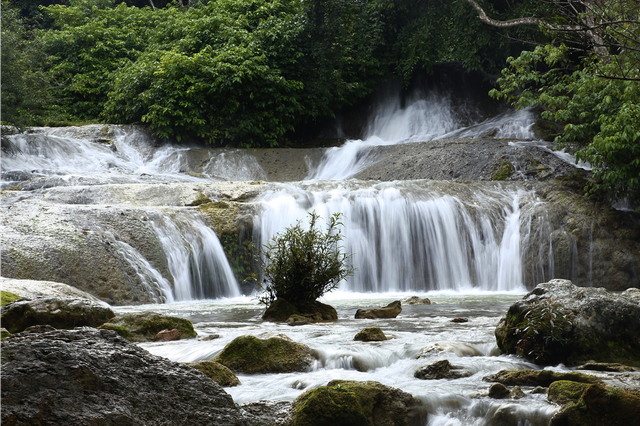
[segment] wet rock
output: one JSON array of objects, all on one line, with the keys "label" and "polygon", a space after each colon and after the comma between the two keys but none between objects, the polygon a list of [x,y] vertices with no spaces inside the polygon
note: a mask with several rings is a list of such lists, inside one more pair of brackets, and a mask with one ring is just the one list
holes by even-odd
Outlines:
[{"label": "wet rock", "polygon": [[472,373],[462,367],[453,365],[447,360],[441,360],[422,367],[415,371],[414,377],[424,380],[453,379],[455,379],[472,376]]},{"label": "wet rock", "polygon": [[34,325],[49,325],[61,329],[69,329],[80,326],[87,326],[96,327],[108,321],[116,315],[105,303],[97,303],[89,300],[81,299],[42,297],[30,300],[26,299],[19,300],[1,308],[0,313],[2,324],[10,333],[16,333]]},{"label": "wet rock", "polygon": [[290,303],[284,299],[279,298],[272,302],[263,315],[263,320],[269,321],[290,323],[290,325],[299,325],[327,321],[337,321],[337,311],[331,306],[317,301],[301,304],[297,306]]},{"label": "wet rock", "polygon": [[508,399],[515,400],[523,398],[526,396],[520,387],[520,386],[515,385],[513,388],[510,392],[508,396]]},{"label": "wet rock", "polygon": [[553,382],[561,380],[568,380],[583,383],[601,383],[601,380],[597,377],[577,372],[559,372],[548,370],[534,370],[527,369],[523,370],[503,370],[495,374],[483,377],[483,381],[500,383],[509,386],[540,386],[547,387]]},{"label": "wet rock", "polygon": [[640,393],[627,391],[622,389],[594,384],[587,384],[564,381],[556,381],[549,388],[548,400],[563,405],[562,409],[553,416],[551,426],[594,426],[598,425],[617,426],[624,426],[636,424],[640,418]]},{"label": "wet rock", "polygon": [[[545,356],[532,360],[541,363],[562,363],[573,365],[589,361],[635,365],[640,365],[640,336],[637,332],[640,328],[640,303],[634,299],[634,292],[624,293],[618,295],[610,293],[602,288],[589,288],[577,287],[567,280],[555,280],[540,284],[531,292],[510,307],[506,316],[500,320],[495,332],[498,346],[504,353],[521,354],[518,346],[524,337],[531,340],[531,345],[544,348]],[[524,317],[530,310],[545,308],[550,313],[537,320],[528,320]],[[524,329],[530,325],[538,333],[525,336]]]},{"label": "wet rock", "polygon": [[464,323],[469,322],[469,320],[468,318],[456,317],[458,318],[454,318],[449,322],[460,323]]},{"label": "wet rock", "polygon": [[513,404],[503,405],[494,408],[488,412],[488,419],[487,426],[512,426],[519,425],[522,421],[522,412],[517,406]]},{"label": "wet rock", "polygon": [[546,394],[549,388],[541,386],[537,386],[532,390],[531,389],[530,394]]},{"label": "wet rock", "polygon": [[11,337],[2,342],[2,424],[117,425],[160,425],[175,424],[237,426],[245,424],[240,412],[235,406],[232,399],[218,384],[187,366],[153,355],[120,337],[113,331],[79,328],[74,330],[57,330],[46,333],[33,333]]},{"label": "wet rock", "polygon": [[244,410],[249,426],[290,426],[292,421],[291,412],[293,403],[288,401],[275,401],[261,400],[255,402],[247,403],[241,405],[242,410]]},{"label": "wet rock", "polygon": [[46,324],[48,325],[37,325],[28,327],[23,331],[20,333],[43,333],[50,332],[56,330],[56,328],[51,326],[51,325]]},{"label": "wet rock", "polygon": [[0,339],[3,341],[8,337],[12,335],[6,328],[2,327],[1,329],[0,327]]},{"label": "wet rock", "polygon": [[241,384],[240,380],[237,377],[229,368],[215,361],[198,361],[200,362],[188,363],[185,364],[198,370],[217,383],[221,386],[228,387],[236,386]]},{"label": "wet rock", "polygon": [[21,299],[21,296],[17,295],[8,291],[3,291],[5,290],[1,291],[0,292],[1,299],[0,306],[5,306],[10,303],[15,301]]},{"label": "wet rock", "polygon": [[220,335],[216,334],[212,334],[210,335],[203,336],[199,336],[198,335],[197,340],[202,341],[208,341],[217,339],[221,337]]},{"label": "wet rock", "polygon": [[435,353],[453,353],[460,357],[482,356],[483,355],[475,346],[461,342],[441,343],[439,342],[430,344],[423,348],[417,357],[418,358],[423,358],[432,356]]},{"label": "wet rock", "polygon": [[434,304],[427,298],[421,298],[417,296],[411,296],[413,297],[406,298],[401,300],[401,303],[407,305],[418,305],[427,304],[425,305]]},{"label": "wet rock", "polygon": [[50,297],[65,298],[84,299],[96,302],[102,302],[99,298],[91,294],[66,284],[58,282],[36,280],[16,279],[0,277],[0,284],[2,288],[22,297],[32,299],[38,297]]},{"label": "wet rock", "polygon": [[164,329],[156,334],[155,339],[155,341],[173,341],[180,340],[180,332],[176,329]]},{"label": "wet rock", "polygon": [[109,322],[99,327],[101,329],[114,330],[123,337],[134,342],[146,342],[155,341],[157,336],[161,331],[175,329],[179,334],[180,339],[192,338],[198,336],[192,324],[189,320],[183,318],[164,315],[152,312],[138,313],[119,315]]},{"label": "wet rock", "polygon": [[401,303],[400,301],[394,301],[385,307],[381,308],[367,309],[359,309],[356,311],[355,318],[358,319],[365,319],[388,318],[394,318],[398,316],[402,310]]},{"label": "wet rock", "polygon": [[249,335],[237,337],[227,345],[215,360],[237,373],[250,374],[283,373],[306,371],[311,365],[315,357],[313,351],[306,345],[279,337],[273,337],[266,339],[262,339]]},{"label": "wet rock", "polygon": [[620,364],[616,363],[596,363],[592,362],[590,363],[586,363],[575,368],[577,370],[601,371],[606,372],[631,372],[638,371],[638,368],[633,367]]},{"label": "wet rock", "polygon": [[510,395],[510,390],[504,385],[500,383],[494,383],[489,387],[489,391],[488,396],[495,399],[503,399]]},{"label": "wet rock", "polygon": [[366,342],[373,341],[382,341],[387,340],[387,338],[382,330],[378,327],[367,327],[356,334],[353,340],[358,341],[362,341]]},{"label": "wet rock", "polygon": [[326,385],[306,392],[295,400],[293,408],[293,419],[292,426],[372,426],[376,425],[395,426],[416,426],[425,424],[426,414],[421,401],[413,396],[398,389],[386,386],[374,381],[359,382],[357,381],[333,380]]}]

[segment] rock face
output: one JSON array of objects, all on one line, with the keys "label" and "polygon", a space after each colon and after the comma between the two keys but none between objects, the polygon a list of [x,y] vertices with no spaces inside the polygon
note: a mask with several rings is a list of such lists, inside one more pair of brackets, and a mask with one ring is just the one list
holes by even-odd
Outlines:
[{"label": "rock face", "polygon": [[[640,319],[640,304],[637,299],[635,290],[628,290],[618,295],[611,294],[602,288],[589,288],[577,287],[567,280],[553,280],[547,283],[540,284],[531,292],[510,307],[505,318],[500,320],[495,333],[498,346],[505,353],[516,354],[521,352],[517,347],[522,338],[530,339],[531,347],[549,354],[540,363],[554,363],[561,362],[573,365],[589,361],[620,363],[630,365],[640,365]],[[524,316],[530,311],[539,312],[540,307],[545,307],[549,313],[536,319],[536,315]],[[539,332],[533,338],[530,332],[528,337],[522,330],[530,324]]]},{"label": "rock face", "polygon": [[298,397],[294,403],[292,426],[414,426],[425,424],[426,416],[420,400],[398,389],[389,387],[373,381],[362,382],[339,380],[334,380],[324,386],[308,391]]},{"label": "rock face", "polygon": [[301,323],[313,323],[327,321],[337,321],[337,311],[332,306],[316,301],[298,306],[295,306],[284,299],[278,298],[268,307],[262,317],[264,321],[287,322],[292,324]]},{"label": "rock face", "polygon": [[31,424],[99,425],[165,425],[169,424],[216,425],[245,425],[244,420],[228,394],[216,383],[190,367],[153,355],[120,337],[112,331],[81,328],[73,330],[58,330],[46,333],[35,333],[13,336],[2,342],[2,425]]},{"label": "rock face", "polygon": [[105,323],[115,316],[114,312],[105,304],[82,299],[50,298],[22,299],[1,308],[1,320],[3,325],[9,332],[14,333],[22,331],[28,327],[36,325],[50,325],[56,328],[67,329],[83,326],[95,327]]},{"label": "rock face", "polygon": [[365,319],[388,318],[394,318],[398,316],[402,310],[401,303],[400,301],[394,301],[385,307],[381,308],[367,309],[359,309],[356,311],[355,318],[358,319]]},{"label": "rock face", "polygon": [[366,342],[373,341],[383,341],[387,340],[387,338],[383,331],[378,327],[367,327],[356,334],[353,340],[358,341],[362,341]]},{"label": "rock face", "polygon": [[25,298],[48,297],[67,298],[84,299],[96,302],[101,302],[101,300],[93,295],[66,284],[49,281],[27,280],[6,278],[0,277],[0,284],[3,290],[11,292]]},{"label": "rock face", "polygon": [[441,360],[422,367],[415,371],[414,376],[419,379],[426,380],[455,379],[472,376],[472,373],[461,367],[452,365],[448,360]]},{"label": "rock face", "polygon": [[116,317],[111,321],[101,326],[100,328],[115,331],[128,340],[136,342],[156,341],[159,333],[165,330],[176,330],[180,339],[191,338],[198,336],[189,320],[182,318],[163,315],[152,312],[137,314],[130,314],[120,315]]},{"label": "rock face", "polygon": [[548,399],[553,402],[564,405],[562,409],[553,416],[551,426],[594,426],[598,425],[617,426],[624,426],[637,424],[640,417],[640,394],[615,388],[594,384],[586,384],[567,381],[556,381],[549,388]]},{"label": "rock face", "polygon": [[272,337],[268,339],[262,339],[249,335],[237,337],[226,346],[215,361],[220,363],[237,373],[252,374],[263,373],[286,373],[300,371],[306,371],[311,365],[315,357],[313,351],[306,345],[292,341],[287,338],[277,337]]},{"label": "rock face", "polygon": [[215,361],[199,361],[201,362],[187,363],[187,365],[200,371],[217,383],[221,386],[226,387],[236,386],[241,384],[240,381],[234,373],[227,367]]},{"label": "rock face", "polygon": [[583,383],[601,383],[601,380],[597,377],[577,372],[570,372],[566,373],[547,370],[534,370],[527,369],[523,370],[503,370],[495,374],[483,377],[483,381],[495,382],[510,386],[537,386],[548,387],[551,383],[562,380]]}]

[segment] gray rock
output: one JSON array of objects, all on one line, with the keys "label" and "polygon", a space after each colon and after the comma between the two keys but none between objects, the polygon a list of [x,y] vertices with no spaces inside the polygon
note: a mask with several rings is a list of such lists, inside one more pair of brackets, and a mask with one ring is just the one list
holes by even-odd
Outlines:
[{"label": "gray rock", "polygon": [[508,399],[515,400],[523,398],[526,396],[520,387],[521,386],[514,386],[508,396]]},{"label": "gray rock", "polygon": [[429,298],[421,298],[417,296],[413,296],[408,298],[401,300],[401,303],[407,305],[419,305],[424,304],[428,305],[432,303]]},{"label": "gray rock", "polygon": [[215,361],[198,361],[200,362],[189,363],[185,364],[198,370],[217,383],[224,387],[239,386],[241,383],[237,377],[229,368]]},{"label": "gray rock", "polygon": [[462,367],[453,365],[447,360],[441,360],[422,367],[415,371],[414,377],[424,380],[455,379],[472,376],[472,373]]},{"label": "gray rock", "polygon": [[259,401],[242,404],[241,407],[244,411],[250,426],[290,426],[292,421],[292,415],[291,411],[293,403],[288,401],[277,401],[261,400]]},{"label": "gray rock", "polygon": [[128,425],[158,425],[177,424],[235,426],[245,425],[241,414],[234,404],[232,399],[218,384],[191,368],[153,355],[120,337],[114,331],[80,328],[73,330],[58,330],[46,333],[33,333],[11,337],[2,342],[2,424]]},{"label": "gray rock", "polygon": [[510,390],[504,385],[500,383],[494,383],[490,386],[488,396],[495,399],[501,399],[505,398],[510,395]]},{"label": "gray rock", "polygon": [[401,303],[400,301],[394,301],[385,307],[381,308],[365,309],[359,309],[356,311],[355,318],[358,319],[366,319],[389,318],[394,318],[398,316],[402,310]]},{"label": "gray rock", "polygon": [[378,327],[367,327],[356,334],[353,340],[358,341],[362,341],[366,342],[373,341],[382,341],[387,340],[387,338],[382,330]]}]

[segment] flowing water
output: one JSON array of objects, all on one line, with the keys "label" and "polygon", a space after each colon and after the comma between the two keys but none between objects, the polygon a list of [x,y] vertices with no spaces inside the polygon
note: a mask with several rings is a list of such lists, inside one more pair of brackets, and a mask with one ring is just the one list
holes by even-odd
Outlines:
[{"label": "flowing water", "polygon": [[[284,334],[315,349],[319,357],[310,372],[240,376],[241,386],[226,389],[238,403],[267,399],[292,401],[305,390],[322,385],[333,379],[375,380],[404,390],[423,400],[429,410],[428,425],[485,425],[500,417],[513,419],[509,424],[546,425],[556,408],[542,395],[529,394],[519,401],[497,401],[484,396],[489,386],[481,377],[505,368],[534,368],[519,358],[497,355],[493,331],[510,304],[537,282],[553,277],[553,262],[545,252],[531,263],[537,274],[525,272],[525,257],[531,254],[531,237],[545,227],[532,213],[539,200],[521,185],[480,185],[423,181],[376,183],[344,181],[370,164],[369,150],[372,146],[425,141],[448,137],[477,137],[485,134],[531,142],[533,121],[528,111],[510,112],[469,126],[453,111],[446,97],[425,96],[402,104],[392,101],[382,105],[371,118],[366,137],[329,150],[304,182],[276,185],[258,198],[253,238],[259,245],[314,210],[325,218],[336,212],[343,214],[344,250],[350,254],[357,271],[324,301],[338,308],[338,322],[294,327],[261,321],[262,306],[250,295],[243,296],[216,235],[193,208],[148,208],[149,224],[162,246],[171,276],[163,275],[137,250],[114,235],[109,236],[124,263],[130,265],[159,304],[114,308],[119,312],[155,311],[190,318],[200,336],[219,336],[215,339],[142,344],[152,353],[183,362],[212,359],[234,338],[247,333],[262,337]],[[239,150],[210,151],[206,161],[193,162],[193,154],[202,154],[197,147],[156,146],[142,133],[122,128],[109,143],[99,144],[68,133],[66,129],[50,129],[11,137],[11,155],[2,155],[3,189],[18,185],[34,194],[47,194],[47,188],[71,186],[81,194],[87,186],[262,179],[266,176],[254,158]],[[380,306],[413,295],[432,298],[434,305],[404,306],[399,318],[382,320],[354,320],[355,309]],[[418,367],[445,358],[474,374],[464,379],[425,381],[412,377]],[[391,339],[373,343],[353,342],[352,337],[363,327],[379,325]],[[449,322],[453,317],[467,317],[469,322],[460,324]]]}]

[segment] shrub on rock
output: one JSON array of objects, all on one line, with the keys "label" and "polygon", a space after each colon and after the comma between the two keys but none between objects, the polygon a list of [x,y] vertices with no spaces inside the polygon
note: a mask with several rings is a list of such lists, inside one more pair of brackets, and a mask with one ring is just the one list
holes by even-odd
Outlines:
[{"label": "shrub on rock", "polygon": [[296,306],[281,298],[272,302],[265,311],[262,318],[267,321],[297,323],[303,322],[306,323],[312,323],[326,321],[337,321],[337,311],[332,306],[316,301],[305,303],[301,303]]},{"label": "shrub on rock", "polygon": [[183,318],[163,315],[151,312],[142,313],[119,315],[109,322],[98,328],[102,329],[113,330],[128,340],[138,342],[155,341],[159,332],[165,330],[176,329],[179,333],[180,339],[191,338],[198,336],[192,324],[189,320]]}]

